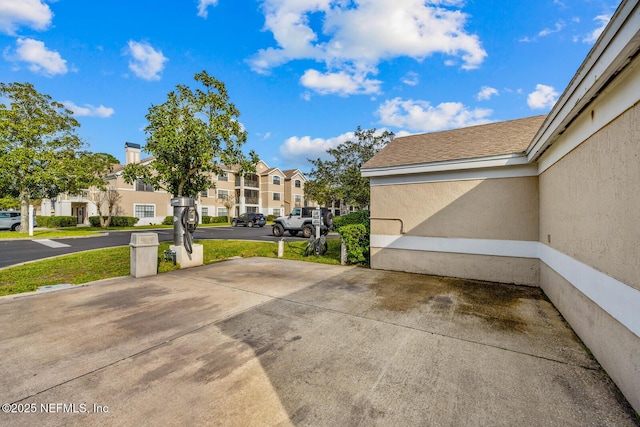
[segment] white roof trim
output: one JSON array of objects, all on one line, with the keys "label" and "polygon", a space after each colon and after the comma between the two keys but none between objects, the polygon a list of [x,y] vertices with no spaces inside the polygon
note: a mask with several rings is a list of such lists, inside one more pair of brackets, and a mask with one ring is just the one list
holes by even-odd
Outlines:
[{"label": "white roof trim", "polygon": [[365,177],[373,177],[393,175],[402,175],[427,173],[470,169],[489,168],[504,166],[510,166],[526,164],[529,163],[526,154],[511,154],[465,159],[426,163],[411,165],[407,165],[361,169],[361,175]]},{"label": "white roof trim", "polygon": [[638,5],[638,0],[623,0],[607,27],[589,53],[586,58],[536,134],[526,152],[530,161],[536,161],[545,150],[561,135],[580,112],[589,105],[596,96],[607,86],[611,79],[621,71],[629,62],[631,57],[636,53],[640,38],[640,13],[637,13]]}]

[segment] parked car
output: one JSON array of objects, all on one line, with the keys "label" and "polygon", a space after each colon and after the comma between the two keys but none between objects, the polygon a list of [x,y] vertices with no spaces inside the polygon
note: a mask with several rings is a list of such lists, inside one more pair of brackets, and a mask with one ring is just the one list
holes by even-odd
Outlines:
[{"label": "parked car", "polygon": [[[21,211],[0,211],[0,229],[15,231],[19,230],[21,221]],[[34,215],[33,223],[35,228],[36,224],[35,217]]]},{"label": "parked car", "polygon": [[264,215],[260,213],[244,213],[239,216],[232,218],[231,224],[235,227],[240,225],[244,225],[246,227],[253,227],[255,226],[264,227],[266,223],[266,219]]}]

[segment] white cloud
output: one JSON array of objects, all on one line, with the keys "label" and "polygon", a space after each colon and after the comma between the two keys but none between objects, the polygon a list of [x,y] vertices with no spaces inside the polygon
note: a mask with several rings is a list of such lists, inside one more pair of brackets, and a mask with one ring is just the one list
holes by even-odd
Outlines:
[{"label": "white cloud", "polygon": [[536,84],[536,90],[528,95],[527,99],[527,103],[530,108],[535,109],[544,109],[551,108],[555,103],[559,95],[552,86],[549,86],[541,84]]},{"label": "white cloud", "polygon": [[53,15],[48,5],[39,0],[0,0],[0,31],[10,35],[14,35],[17,28],[23,25],[36,30],[44,30],[48,28],[51,23]]},{"label": "white cloud", "polygon": [[591,44],[595,43],[611,19],[612,15],[599,15],[594,18],[594,21],[599,21],[599,26],[586,36],[581,40],[585,43]]},{"label": "white cloud", "polygon": [[[265,16],[265,29],[273,34],[277,46],[259,50],[249,61],[254,71],[266,73],[272,68],[293,60],[310,59],[325,63],[327,71],[306,77],[330,76],[343,78],[345,87],[349,87],[348,80],[371,83],[366,75],[377,73],[377,66],[382,61],[393,58],[406,56],[420,61],[435,54],[442,54],[460,61],[463,69],[478,68],[487,55],[476,35],[469,34],[465,29],[467,15],[455,7],[461,5],[459,1],[425,2],[421,0],[397,0],[393,2],[386,0],[264,0],[263,5]],[[317,87],[325,93],[342,93],[346,92],[328,90],[324,84]],[[317,22],[322,18],[322,28],[313,28],[311,21]],[[344,73],[356,76],[352,79],[344,79]],[[354,93],[371,93],[362,88]]]},{"label": "white cloud", "polygon": [[418,84],[419,80],[419,76],[417,73],[413,72],[409,72],[400,80],[405,84],[411,86],[415,86]]},{"label": "white cloud", "polygon": [[477,94],[476,98],[480,101],[485,100],[489,100],[492,96],[500,94],[498,90],[492,87],[486,86],[482,86],[481,91]]},{"label": "white cloud", "polygon": [[323,95],[328,94],[337,94],[343,96],[355,94],[376,94],[380,92],[380,87],[381,81],[368,79],[364,73],[350,74],[345,71],[341,71],[333,73],[321,73],[316,70],[306,70],[300,81],[303,86]]},{"label": "white cloud", "polygon": [[198,11],[197,15],[201,17],[206,18],[208,17],[208,12],[207,8],[210,6],[216,6],[218,2],[218,0],[199,0],[198,3]]},{"label": "white cloud", "polygon": [[35,73],[50,77],[57,74],[66,74],[68,71],[66,60],[62,59],[61,55],[56,51],[48,50],[43,42],[28,38],[20,38],[16,40],[16,47],[15,54],[10,54],[8,50],[5,53],[5,59],[16,62],[24,62],[28,64],[28,69]]},{"label": "white cloud", "polygon": [[131,40],[128,43],[128,54],[130,54],[132,58],[129,62],[129,69],[137,76],[145,80],[160,80],[160,74],[164,68],[165,64],[168,60],[161,51],[154,49],[148,42],[138,42]]},{"label": "white cloud", "polygon": [[489,109],[472,109],[458,102],[445,102],[433,107],[428,101],[416,100],[404,100],[400,98],[396,98],[387,101],[380,105],[377,111],[381,124],[423,132],[428,132],[454,128],[458,128],[491,122],[488,118],[493,112]]},{"label": "white cloud", "polygon": [[564,22],[560,21],[556,23],[554,29],[546,28],[542,30],[538,33],[538,36],[543,37],[550,35],[550,34],[558,32],[562,30],[566,26]]},{"label": "white cloud", "polygon": [[71,101],[63,101],[62,103],[65,107],[73,112],[77,116],[85,116],[94,117],[107,118],[114,114],[115,110],[112,108],[101,105],[97,107],[90,104],[86,104],[82,107],[77,105]]},{"label": "white cloud", "polygon": [[327,150],[335,147],[341,143],[346,141],[354,137],[354,132],[348,132],[338,136],[329,139],[315,138],[308,136],[299,137],[293,136],[287,139],[280,147],[280,154],[282,158],[293,163],[295,162],[299,163],[303,162],[307,159],[327,158]]}]

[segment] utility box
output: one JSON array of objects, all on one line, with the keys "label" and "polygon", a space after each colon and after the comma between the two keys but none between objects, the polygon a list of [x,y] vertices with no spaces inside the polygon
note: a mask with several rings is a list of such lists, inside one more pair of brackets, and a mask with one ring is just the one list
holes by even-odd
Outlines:
[{"label": "utility box", "polygon": [[130,243],[130,275],[136,278],[149,276],[157,274],[158,262],[158,251],[159,243],[157,233],[132,233]]}]

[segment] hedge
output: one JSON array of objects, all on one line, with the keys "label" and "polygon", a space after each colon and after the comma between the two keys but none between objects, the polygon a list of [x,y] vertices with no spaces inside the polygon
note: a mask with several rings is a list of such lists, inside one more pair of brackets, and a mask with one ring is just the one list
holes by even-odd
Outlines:
[{"label": "hedge", "polygon": [[38,227],[52,228],[65,227],[75,227],[77,224],[77,218],[74,216],[36,216],[36,223]]},{"label": "hedge", "polygon": [[[135,225],[140,219],[136,217],[120,216],[112,216],[111,221],[109,225],[111,227],[131,227]],[[90,226],[96,227],[100,227],[100,220],[99,216],[93,216],[89,217]],[[103,216],[104,220],[108,216]]]},{"label": "hedge", "polygon": [[334,217],[333,224],[333,228],[337,230],[341,227],[348,225],[355,224],[360,224],[364,225],[366,229],[368,234],[370,234],[370,211],[366,210],[361,210],[359,211],[353,212],[346,215]]},{"label": "hedge", "polygon": [[340,227],[339,232],[346,248],[347,256],[346,260],[348,264],[360,264],[369,265],[369,255],[370,251],[369,244],[369,234],[363,224],[351,224]]}]

